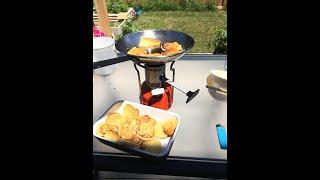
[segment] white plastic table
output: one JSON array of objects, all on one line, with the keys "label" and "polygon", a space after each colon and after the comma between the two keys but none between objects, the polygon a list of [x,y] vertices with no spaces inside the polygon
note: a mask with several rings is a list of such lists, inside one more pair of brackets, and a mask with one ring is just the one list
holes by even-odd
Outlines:
[{"label": "white plastic table", "polygon": [[[206,79],[212,69],[223,69],[227,58],[226,56],[197,56],[185,55],[183,58],[175,62],[174,67],[176,69],[175,82],[183,87],[192,91],[200,89],[199,93],[193,100],[186,104],[187,97],[178,90],[174,90],[174,101],[169,111],[179,114],[181,118],[181,123],[167,161],[164,163],[162,168],[168,168],[171,174],[180,174],[179,169],[169,168],[169,166],[174,166],[169,161],[181,161],[181,165],[185,162],[196,162],[199,166],[204,165],[208,167],[211,164],[218,169],[217,172],[222,178],[225,172],[226,175],[227,150],[220,149],[215,125],[219,123],[227,127],[227,101],[220,101],[211,97],[206,88]],[[139,102],[139,87],[137,74],[132,61],[120,63],[117,68],[112,74],[105,76],[94,75],[93,92],[93,123],[97,121],[106,110],[114,103],[121,100],[126,100],[135,102]],[[107,161],[116,163],[118,159],[130,161],[139,159],[138,162],[143,168],[147,164],[152,167],[149,162],[138,157],[130,155],[124,152],[103,144],[93,137],[94,166],[98,169],[105,169],[110,170],[111,166],[103,162]],[[192,168],[191,164],[190,171],[194,175],[210,173],[204,170],[207,168],[200,168],[196,173],[196,168]],[[167,64],[166,77],[171,78],[172,74],[169,68],[171,64]],[[138,67],[139,69],[142,82],[144,81],[144,69]],[[154,171],[150,167],[150,172],[154,173],[163,174],[162,172]],[[117,171],[122,169],[112,169]],[[215,169],[211,169],[213,173]]]}]

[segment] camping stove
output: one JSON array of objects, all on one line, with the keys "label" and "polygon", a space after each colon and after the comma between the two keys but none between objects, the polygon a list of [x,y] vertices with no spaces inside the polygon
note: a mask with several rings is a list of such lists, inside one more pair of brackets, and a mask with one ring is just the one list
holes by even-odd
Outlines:
[{"label": "camping stove", "polygon": [[[166,63],[160,64],[147,64],[143,65],[135,61],[134,66],[137,72],[140,92],[140,103],[146,105],[154,107],[161,109],[168,110],[171,106],[173,102],[173,97],[174,87],[186,94],[188,97],[187,103],[194,97],[198,94],[199,90],[195,91],[196,92],[187,91],[180,87],[174,83],[175,75],[175,70],[173,67],[175,61],[171,62],[170,69],[172,73],[172,81],[166,78],[165,70],[166,70]],[[137,65],[145,69],[145,82],[141,83],[140,73],[137,67]]]}]

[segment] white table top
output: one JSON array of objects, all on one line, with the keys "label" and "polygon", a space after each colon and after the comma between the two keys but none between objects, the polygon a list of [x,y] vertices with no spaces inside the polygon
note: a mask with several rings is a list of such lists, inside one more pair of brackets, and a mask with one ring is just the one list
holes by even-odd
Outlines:
[{"label": "white table top", "polygon": [[[175,61],[174,68],[176,69],[175,82],[186,89],[193,91],[200,89],[199,93],[192,101],[187,104],[185,103],[187,98],[184,94],[177,90],[174,91],[174,100],[173,104],[169,110],[180,115],[181,119],[181,123],[169,156],[176,156],[198,158],[216,159],[227,160],[227,151],[220,149],[215,125],[219,123],[227,127],[227,101],[221,101],[213,99],[209,94],[206,88],[206,79],[212,69],[224,69],[225,60],[181,60]],[[137,73],[134,68],[133,62],[129,61],[128,62],[120,63],[116,69],[112,74],[105,76],[94,75],[93,92],[93,123],[97,121],[100,116],[114,103],[121,100],[126,100],[135,102],[139,102],[139,89]],[[101,152],[126,153],[103,144],[93,137],[93,152]],[[166,76],[169,78],[173,77],[171,71],[169,70],[170,64],[167,64]],[[139,67],[142,83],[144,80],[144,69]]]}]

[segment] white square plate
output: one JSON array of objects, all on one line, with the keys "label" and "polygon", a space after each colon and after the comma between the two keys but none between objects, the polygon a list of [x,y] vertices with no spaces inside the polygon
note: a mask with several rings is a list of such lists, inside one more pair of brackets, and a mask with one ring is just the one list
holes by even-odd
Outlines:
[{"label": "white square plate", "polygon": [[[169,153],[173,144],[174,140],[180,124],[180,117],[178,114],[160,109],[148,106],[133,102],[125,101],[121,101],[112,105],[100,119],[94,124],[93,129],[93,134],[100,142],[118,149],[144,157],[151,157],[162,158],[167,157]],[[130,104],[134,106],[135,108],[139,110],[139,116],[146,115],[148,115],[153,118],[158,122],[173,118],[177,119],[178,123],[175,130],[174,134],[170,137],[168,137],[165,139],[158,139],[161,143],[161,145],[162,149],[160,153],[156,154],[141,149],[120,145],[102,138],[96,133],[97,128],[100,124],[104,122],[105,119],[110,113],[115,112],[122,114],[123,114],[123,109],[126,104]]]}]

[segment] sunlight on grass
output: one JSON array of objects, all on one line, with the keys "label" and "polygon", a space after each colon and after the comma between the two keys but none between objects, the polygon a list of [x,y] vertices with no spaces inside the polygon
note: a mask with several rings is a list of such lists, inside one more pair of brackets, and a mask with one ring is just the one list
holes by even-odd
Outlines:
[{"label": "sunlight on grass", "polygon": [[227,17],[226,12],[222,11],[212,12],[196,12],[174,11],[153,11],[151,12],[145,12],[133,23],[137,24],[140,30],[153,29],[169,29],[184,32],[192,36],[195,40],[195,44],[194,48],[189,52],[194,53],[212,53],[213,49],[211,49],[206,45],[215,38],[214,29],[219,28],[226,27],[227,21]]}]

